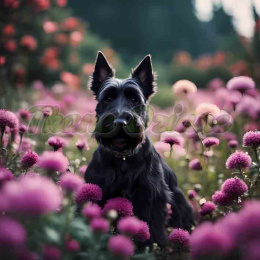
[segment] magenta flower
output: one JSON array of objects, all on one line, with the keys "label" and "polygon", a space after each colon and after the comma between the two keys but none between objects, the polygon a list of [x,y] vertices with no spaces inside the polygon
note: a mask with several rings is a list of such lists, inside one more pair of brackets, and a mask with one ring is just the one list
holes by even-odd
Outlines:
[{"label": "magenta flower", "polygon": [[184,140],[184,139],[179,132],[173,131],[171,132],[163,132],[161,135],[161,141],[165,143],[170,144],[170,146],[176,145],[183,146]]},{"label": "magenta flower", "polygon": [[13,175],[10,170],[7,169],[3,167],[0,167],[0,188],[2,187],[4,183],[13,179]]},{"label": "magenta flower", "polygon": [[189,232],[181,229],[175,229],[170,233],[169,237],[169,241],[176,247],[183,250],[186,249],[188,249],[190,244],[190,237]]},{"label": "magenta flower", "polygon": [[229,147],[234,149],[238,147],[238,142],[235,140],[230,140],[228,143],[228,147]]},{"label": "magenta flower", "polygon": [[43,260],[60,260],[62,255],[60,249],[58,247],[51,245],[45,245],[43,249]]},{"label": "magenta flower", "polygon": [[19,127],[19,121],[17,117],[14,113],[11,112],[6,110],[0,109],[0,131],[3,133],[6,127],[8,127],[12,129],[17,130]]},{"label": "magenta flower", "polygon": [[64,147],[66,143],[65,139],[62,138],[58,136],[54,136],[50,137],[47,141],[47,142],[52,148],[53,146],[54,151],[60,150],[59,149]]},{"label": "magenta flower", "polygon": [[52,108],[50,107],[44,107],[42,110],[42,112],[45,118],[46,117],[53,115],[52,114]]},{"label": "magenta flower", "polygon": [[62,200],[62,193],[58,186],[54,184],[51,180],[45,177],[34,175],[26,176],[17,180],[11,181],[5,184],[2,190],[2,194],[8,204],[7,212],[14,212],[33,216],[37,216],[42,214],[46,214],[50,212],[57,211],[60,207]]},{"label": "magenta flower", "polygon": [[251,166],[251,159],[249,155],[248,154],[241,151],[237,151],[233,153],[229,156],[229,157],[226,162],[226,168],[230,170],[235,169],[241,169],[246,168]]},{"label": "magenta flower", "polygon": [[231,205],[233,201],[232,197],[231,197],[227,194],[221,191],[216,191],[212,196],[212,201],[216,204],[220,206],[226,206]]},{"label": "magenta flower", "polygon": [[117,235],[112,237],[111,237],[108,244],[108,248],[111,253],[116,256],[126,258],[132,256],[134,253],[134,245],[132,241],[127,237],[123,235]]},{"label": "magenta flower", "polygon": [[120,231],[126,235],[132,237],[136,235],[141,229],[143,225],[140,220],[135,217],[127,217],[120,219],[117,225],[119,231]]},{"label": "magenta flower", "polygon": [[136,233],[135,238],[139,241],[144,242],[148,240],[148,238],[149,240],[151,235],[150,233],[148,224],[145,222],[140,220],[142,226],[141,227],[137,234]]},{"label": "magenta flower", "polygon": [[25,169],[27,169],[31,167],[37,163],[39,157],[37,153],[33,151],[29,150],[26,154],[25,153],[21,159],[21,166]]},{"label": "magenta flower", "polygon": [[259,147],[260,145],[260,131],[250,131],[246,133],[245,133],[243,137],[243,145],[245,146],[249,146],[254,148],[255,149]]},{"label": "magenta flower", "polygon": [[67,173],[62,174],[59,185],[65,190],[69,192],[74,192],[78,190],[85,182],[83,178],[76,174],[69,172],[65,172]]},{"label": "magenta flower", "polygon": [[87,168],[87,165],[83,165],[85,166],[81,166],[79,169],[79,174],[80,176],[84,176]]},{"label": "magenta flower", "polygon": [[196,191],[194,190],[189,190],[188,193],[188,198],[191,200],[197,197],[198,195]]},{"label": "magenta flower", "polygon": [[13,247],[23,246],[26,241],[26,231],[25,229],[21,224],[14,220],[6,217],[1,217],[0,220],[0,248],[2,247],[6,249],[6,248],[10,248],[11,251],[15,248]]},{"label": "magenta flower", "polygon": [[97,233],[101,233],[104,234],[108,232],[109,230],[109,223],[106,219],[99,217],[100,218],[95,218],[90,222],[90,226],[93,231]]},{"label": "magenta flower", "polygon": [[23,135],[26,131],[27,132],[28,129],[26,125],[22,124],[20,124],[19,129],[19,133]]},{"label": "magenta flower", "polygon": [[92,218],[96,218],[100,217],[102,212],[101,207],[96,204],[91,203],[87,203],[83,208],[82,212],[83,216],[90,220],[94,219]]},{"label": "magenta flower", "polygon": [[31,115],[31,114],[28,110],[22,109],[19,110],[19,115],[20,119],[25,120],[29,120]]},{"label": "magenta flower", "polygon": [[78,140],[76,143],[76,147],[81,151],[84,149],[89,150],[89,147],[87,141],[80,139],[82,140]]},{"label": "magenta flower", "polygon": [[240,179],[236,177],[234,178],[230,178],[228,179],[222,184],[221,189],[222,192],[233,198],[237,198],[242,195],[247,191],[248,191],[248,187],[246,183]]},{"label": "magenta flower", "polygon": [[80,248],[80,243],[76,240],[67,240],[65,244],[66,250],[69,252],[75,252],[79,250]]},{"label": "magenta flower", "polygon": [[211,215],[214,210],[215,212],[216,207],[214,203],[210,201],[205,202],[201,207],[200,212],[200,213],[202,216],[209,215]]},{"label": "magenta flower", "polygon": [[215,137],[208,137],[204,139],[203,142],[204,146],[208,148],[212,146],[218,146],[219,144],[219,139]]},{"label": "magenta flower", "polygon": [[117,197],[119,198],[113,198],[107,201],[105,205],[104,206],[103,210],[103,214],[107,214],[109,210],[116,210],[118,214],[122,217],[131,216],[133,215],[133,206],[131,202],[125,198]]},{"label": "magenta flower", "polygon": [[243,93],[248,90],[255,88],[255,83],[252,79],[252,78],[245,76],[237,76],[239,77],[235,77],[229,80],[227,84],[227,88],[230,90],[236,90],[241,92],[242,93]]},{"label": "magenta flower", "polygon": [[60,152],[48,151],[46,151],[42,153],[42,154],[39,158],[38,163],[38,167],[39,167],[48,171],[55,171],[62,172],[66,171],[69,165],[68,159]]},{"label": "magenta flower", "polygon": [[78,205],[81,205],[88,201],[92,201],[94,202],[102,200],[102,190],[98,185],[89,183],[86,183],[79,188],[76,194],[75,201]]},{"label": "magenta flower", "polygon": [[193,170],[200,171],[198,170],[202,170],[202,166],[198,158],[196,158],[192,160],[189,162],[189,168]]}]

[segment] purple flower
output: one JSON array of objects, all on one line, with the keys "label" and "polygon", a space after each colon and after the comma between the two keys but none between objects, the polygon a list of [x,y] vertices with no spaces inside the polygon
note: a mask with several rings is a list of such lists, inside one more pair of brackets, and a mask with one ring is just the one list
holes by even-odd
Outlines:
[{"label": "purple flower", "polygon": [[106,219],[99,217],[100,218],[95,218],[91,221],[90,226],[93,231],[97,233],[101,233],[104,234],[108,232],[109,228],[109,223]]},{"label": "purple flower", "polygon": [[257,148],[260,146],[260,131],[250,131],[246,133],[245,133],[243,137],[243,145],[246,146],[250,146],[256,149]]},{"label": "purple flower", "polygon": [[84,149],[89,150],[89,147],[87,141],[83,140],[78,140],[76,143],[76,147],[81,151]]},{"label": "purple flower", "polygon": [[20,109],[19,111],[19,115],[20,119],[25,120],[29,120],[31,115],[29,111],[24,109]]},{"label": "purple flower", "polygon": [[232,197],[231,197],[227,194],[221,191],[216,191],[212,196],[212,201],[216,204],[220,206],[226,206],[231,205],[233,201]]},{"label": "purple flower", "polygon": [[111,210],[116,210],[118,214],[122,217],[131,216],[133,215],[133,206],[131,202],[125,198],[117,197],[119,198],[113,198],[107,201],[103,209],[103,214],[109,213],[107,212]]},{"label": "purple flower", "polygon": [[11,112],[6,110],[0,109],[0,131],[3,133],[6,127],[8,127],[12,129],[17,130],[19,127],[19,121],[17,117],[14,113]]},{"label": "purple flower", "polygon": [[127,217],[120,219],[117,225],[119,231],[120,231],[126,235],[133,237],[134,236],[140,231],[143,225],[140,220],[135,217]]},{"label": "purple flower", "polygon": [[24,169],[27,169],[31,167],[37,163],[39,157],[38,154],[33,151],[29,150],[26,154],[25,153],[21,159],[21,164]]},{"label": "purple flower", "polygon": [[69,252],[74,252],[79,250],[80,248],[80,243],[76,240],[67,240],[65,244],[66,250]]},{"label": "purple flower", "polygon": [[74,192],[78,190],[85,182],[83,178],[76,174],[70,173],[72,172],[68,172],[63,174],[62,175],[60,179],[60,183],[59,183],[61,187],[65,190],[69,192]]},{"label": "purple flower", "polygon": [[61,258],[61,252],[59,248],[55,246],[49,245],[45,245],[43,249],[43,260],[60,260]]},{"label": "purple flower", "polygon": [[10,170],[7,169],[3,167],[0,167],[0,188],[2,187],[4,183],[13,179],[13,175]]},{"label": "purple flower", "polygon": [[226,162],[226,168],[230,170],[233,169],[239,169],[246,168],[251,166],[251,159],[249,155],[248,154],[241,151],[237,151],[233,153],[229,156],[229,157]]},{"label": "purple flower", "polygon": [[219,139],[215,137],[208,137],[204,139],[203,142],[204,146],[208,148],[212,146],[218,146],[219,144]]},{"label": "purple flower", "polygon": [[238,142],[235,140],[230,140],[228,143],[228,147],[229,147],[234,149],[238,147]]},{"label": "purple flower", "polygon": [[184,140],[184,139],[180,134],[179,132],[174,131],[172,132],[163,132],[161,135],[161,141],[165,143],[170,144],[170,146],[176,145],[183,146]]},{"label": "purple flower", "polygon": [[187,249],[189,248],[190,242],[190,237],[189,232],[181,229],[175,229],[170,233],[169,238],[170,242],[175,246],[178,248],[183,249],[181,250]]},{"label": "purple flower", "polygon": [[135,238],[139,241],[144,242],[148,240],[148,238],[149,240],[151,235],[150,233],[148,224],[145,222],[140,220],[142,226],[141,227],[137,234],[136,233]]},{"label": "purple flower", "polygon": [[11,251],[15,247],[23,246],[26,240],[26,231],[24,227],[19,223],[16,221],[6,217],[1,217],[0,220],[0,250],[3,246],[4,249],[9,248],[10,248]]},{"label": "purple flower", "polygon": [[202,166],[198,158],[196,158],[192,160],[189,162],[189,165],[190,169],[195,170],[197,171],[202,170]]},{"label": "purple flower", "polygon": [[55,171],[62,172],[66,171],[69,165],[68,159],[60,152],[46,151],[45,152],[44,151],[40,157],[39,156],[38,167],[39,167],[48,171]]},{"label": "purple flower", "polygon": [[201,205],[200,214],[203,216],[212,214],[213,211],[215,211],[216,207],[214,203],[210,201],[205,202],[202,206]]},{"label": "purple flower", "polygon": [[50,212],[57,211],[61,205],[62,199],[62,193],[58,186],[54,184],[51,180],[45,177],[34,175],[22,177],[18,180],[14,180],[6,183],[2,190],[2,194],[8,204],[7,212],[15,212],[27,215],[37,216],[42,214],[46,214]]},{"label": "purple flower", "polygon": [[222,184],[221,189],[222,192],[233,198],[237,198],[245,193],[248,189],[248,187],[246,183],[240,179],[236,177],[234,178],[230,178],[228,179]]},{"label": "purple flower", "polygon": [[100,217],[102,212],[101,207],[96,204],[91,203],[87,203],[83,208],[82,212],[83,216],[90,220],[92,220],[94,218]]},{"label": "purple flower", "polygon": [[21,134],[25,134],[23,133],[27,132],[28,129],[26,125],[22,124],[20,124],[19,129],[19,133]]},{"label": "purple flower", "polygon": [[98,185],[89,183],[86,183],[79,188],[76,194],[75,201],[78,205],[81,205],[88,201],[92,201],[94,202],[102,200],[102,190]]},{"label": "purple flower", "polygon": [[255,83],[252,79],[252,78],[245,76],[237,76],[239,77],[235,77],[229,80],[227,84],[227,88],[230,90],[236,90],[241,92],[242,93],[243,93],[248,90],[251,89],[255,88]]},{"label": "purple flower", "polygon": [[198,195],[196,191],[194,190],[189,190],[188,193],[188,198],[191,200],[197,197]]},{"label": "purple flower", "polygon": [[66,141],[62,138],[58,136],[54,136],[50,137],[47,141],[47,142],[52,148],[53,146],[54,151],[60,150],[59,149],[64,147],[66,143]]},{"label": "purple flower", "polygon": [[46,117],[51,116],[53,111],[52,112],[52,108],[50,107],[44,107],[42,110],[43,115]]},{"label": "purple flower", "polygon": [[112,237],[111,237],[108,244],[108,248],[111,253],[116,256],[126,258],[132,256],[134,253],[134,245],[132,241],[127,237],[123,235],[117,235]]}]

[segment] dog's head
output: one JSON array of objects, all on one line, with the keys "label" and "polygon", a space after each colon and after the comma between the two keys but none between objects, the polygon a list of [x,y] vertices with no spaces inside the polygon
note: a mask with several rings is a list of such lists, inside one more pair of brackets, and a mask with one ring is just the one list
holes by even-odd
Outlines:
[{"label": "dog's head", "polygon": [[125,80],[115,78],[115,71],[101,52],[98,52],[94,73],[89,82],[90,88],[93,92],[98,102],[96,109],[97,121],[94,136],[99,143],[114,153],[118,156],[125,156],[131,154],[139,148],[143,142],[145,137],[144,132],[148,119],[148,111],[147,107],[150,96],[155,92],[156,86],[156,79],[152,69],[151,56],[149,55],[144,58],[132,72],[131,76]]}]

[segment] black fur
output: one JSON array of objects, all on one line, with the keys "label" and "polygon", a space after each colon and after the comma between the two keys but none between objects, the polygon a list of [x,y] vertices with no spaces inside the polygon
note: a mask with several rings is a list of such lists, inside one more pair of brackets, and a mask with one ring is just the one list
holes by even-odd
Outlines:
[{"label": "black fur", "polygon": [[[148,104],[149,97],[155,92],[155,77],[152,70],[151,57],[147,56],[134,70],[131,77],[125,80],[121,80],[114,78],[114,71],[100,51],[97,58],[94,74],[90,83],[90,87],[96,96],[98,103],[96,110],[97,116],[97,125],[96,130],[93,135],[99,144],[87,169],[85,176],[86,182],[98,184],[103,189],[103,200],[101,204],[104,204],[106,200],[115,197],[125,197],[133,203],[135,215],[149,224],[151,233],[151,238],[148,244],[157,243],[162,247],[166,244],[165,226],[166,214],[166,203],[170,203],[172,207],[172,215],[169,223],[174,227],[179,227],[190,231],[193,220],[193,216],[192,209],[182,193],[177,186],[177,177],[156,151],[148,137],[144,134],[144,130],[147,124],[148,117],[146,109]],[[131,120],[134,121],[134,131],[129,131],[127,127],[131,124]],[[107,127],[110,124],[112,128]]]}]

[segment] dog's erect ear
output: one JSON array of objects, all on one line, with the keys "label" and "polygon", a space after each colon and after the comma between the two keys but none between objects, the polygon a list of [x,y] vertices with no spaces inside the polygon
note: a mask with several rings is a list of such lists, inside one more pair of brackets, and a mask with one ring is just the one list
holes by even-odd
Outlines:
[{"label": "dog's erect ear", "polygon": [[99,51],[97,55],[96,63],[95,64],[95,68],[92,77],[90,77],[89,84],[90,89],[91,89],[96,96],[98,95],[100,88],[103,82],[109,78],[114,77],[115,73],[114,69],[112,67],[108,62],[105,57],[103,53]]},{"label": "dog's erect ear", "polygon": [[146,99],[148,99],[152,94],[156,92],[156,75],[153,71],[151,59],[151,55],[147,55],[137,66],[132,72],[132,78],[136,78],[141,85],[143,93]]}]

